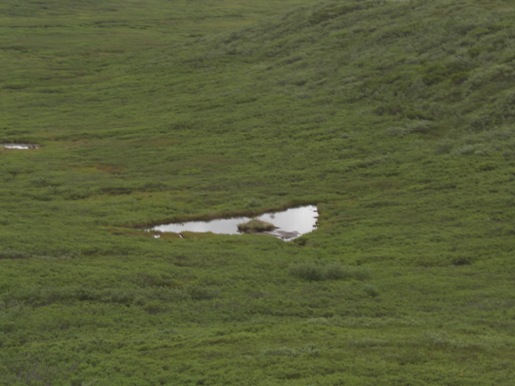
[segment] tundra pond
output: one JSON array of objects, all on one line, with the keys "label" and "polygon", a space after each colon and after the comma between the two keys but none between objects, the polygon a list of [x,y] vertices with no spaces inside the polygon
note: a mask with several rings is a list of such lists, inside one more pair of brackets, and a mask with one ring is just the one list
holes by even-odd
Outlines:
[{"label": "tundra pond", "polygon": [[[315,204],[287,209],[283,211],[265,213],[256,217],[258,220],[273,224],[277,228],[263,233],[269,234],[287,241],[292,240],[316,229],[318,217],[318,210]],[[173,223],[160,225],[150,228],[149,231],[158,232],[155,237],[159,237],[159,233],[176,233],[180,235],[184,232],[206,233],[209,232],[217,234],[230,234],[234,235],[243,233],[238,229],[238,225],[250,221],[250,217],[234,217],[230,218],[215,219],[208,221],[194,221]]]}]

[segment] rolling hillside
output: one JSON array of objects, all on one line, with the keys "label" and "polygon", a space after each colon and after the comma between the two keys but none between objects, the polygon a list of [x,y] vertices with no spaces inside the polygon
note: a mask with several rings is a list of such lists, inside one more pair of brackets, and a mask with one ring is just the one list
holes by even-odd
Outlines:
[{"label": "rolling hillside", "polygon": [[[322,385],[359,384],[509,385],[515,376],[515,255],[515,4],[506,0],[319,1],[309,0],[264,1],[254,4],[232,0],[169,1],[163,0],[52,1],[4,0],[0,6],[0,143],[34,143],[38,149],[18,151],[0,148],[0,385],[75,385]],[[318,230],[291,242],[255,235],[229,236],[207,234],[163,235],[158,240],[143,228],[160,223],[256,214],[303,204],[317,204],[320,213]]]}]

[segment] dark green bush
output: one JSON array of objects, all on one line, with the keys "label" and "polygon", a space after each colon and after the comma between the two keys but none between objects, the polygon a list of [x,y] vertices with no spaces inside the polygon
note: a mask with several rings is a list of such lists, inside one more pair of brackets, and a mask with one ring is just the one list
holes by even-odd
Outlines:
[{"label": "dark green bush", "polygon": [[257,219],[253,219],[245,223],[238,224],[237,228],[240,232],[251,233],[255,233],[271,231],[277,228],[276,226],[270,223]]}]

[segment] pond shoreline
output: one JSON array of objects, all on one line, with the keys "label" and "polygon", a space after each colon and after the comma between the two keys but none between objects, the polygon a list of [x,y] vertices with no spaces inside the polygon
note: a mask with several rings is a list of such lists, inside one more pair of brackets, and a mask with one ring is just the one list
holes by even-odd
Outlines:
[{"label": "pond shoreline", "polygon": [[253,232],[253,234],[268,234],[286,241],[292,240],[304,234],[309,233],[317,228],[318,220],[318,208],[314,205],[305,205],[286,209],[282,211],[275,211],[263,213],[252,217],[232,217],[216,218],[204,221],[198,220],[183,222],[175,222],[157,225],[144,230],[151,232],[158,236],[162,233],[175,233],[182,237],[181,233],[185,232],[200,233],[228,234],[235,235],[247,233],[238,228],[243,224],[253,220],[257,220],[269,223],[274,226],[274,229],[265,230],[261,232]]}]

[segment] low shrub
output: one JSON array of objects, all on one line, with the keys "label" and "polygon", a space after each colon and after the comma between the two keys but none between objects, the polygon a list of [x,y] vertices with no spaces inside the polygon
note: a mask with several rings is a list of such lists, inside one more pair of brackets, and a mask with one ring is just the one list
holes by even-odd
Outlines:
[{"label": "low shrub", "polygon": [[303,263],[292,264],[289,269],[289,273],[293,276],[306,280],[311,281],[336,280],[344,280],[348,279],[363,280],[367,279],[369,277],[369,273],[364,270],[351,267],[345,267],[338,263],[312,262],[305,262]]},{"label": "low shrub", "polygon": [[286,347],[276,347],[278,348],[273,348],[267,349],[262,352],[264,356],[282,356],[291,357],[298,356],[299,354],[298,350],[292,348]]},{"label": "low shrub", "polygon": [[31,257],[27,254],[23,252],[14,250],[3,250],[5,251],[0,251],[0,259],[21,259],[28,258]]},{"label": "low shrub", "polygon": [[472,260],[470,258],[466,257],[457,257],[452,260],[452,264],[456,266],[459,266],[468,265],[472,264]]},{"label": "low shrub", "polygon": [[270,223],[257,219],[253,219],[245,223],[238,224],[237,229],[238,227],[238,231],[246,233],[255,233],[271,231],[277,228],[276,226]]},{"label": "low shrub", "polygon": [[195,286],[189,289],[189,294],[192,300],[196,301],[205,300],[211,300],[220,296],[220,292],[218,289],[209,287],[203,287]]},{"label": "low shrub", "polygon": [[379,296],[379,292],[376,286],[369,284],[368,284],[363,287],[364,292],[369,296],[374,298],[378,296]]}]

